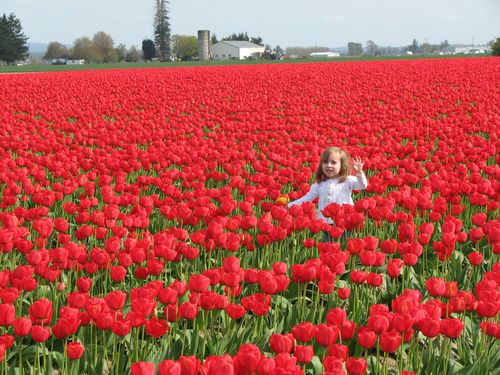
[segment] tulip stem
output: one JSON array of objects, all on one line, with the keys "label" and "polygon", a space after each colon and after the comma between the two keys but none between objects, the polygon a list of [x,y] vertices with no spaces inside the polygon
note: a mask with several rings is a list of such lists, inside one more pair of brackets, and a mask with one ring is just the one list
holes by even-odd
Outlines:
[{"label": "tulip stem", "polygon": [[449,357],[451,353],[451,344],[450,340],[452,339],[445,339],[444,338],[443,343],[444,348],[442,352],[444,355],[444,369],[443,374],[446,375],[447,373],[448,367]]},{"label": "tulip stem", "polygon": [[377,335],[376,353],[376,358],[377,358],[376,362],[377,362],[376,368],[376,372],[377,374],[379,373],[380,365],[380,336]]},{"label": "tulip stem", "polygon": [[21,336],[19,344],[19,375],[23,375],[23,360],[22,356],[23,348],[23,337]]},{"label": "tulip stem", "polygon": [[433,343],[434,339],[430,337],[429,341],[429,345],[428,349],[429,351],[428,355],[429,361],[432,366],[432,372],[430,373],[434,374],[436,373],[435,370],[435,362],[433,352]]},{"label": "tulip stem", "polygon": [[115,367],[115,374],[118,375],[119,361],[119,357],[117,360],[116,357],[117,346],[118,336],[115,335],[113,342],[112,357],[113,363]]},{"label": "tulip stem", "polygon": [[384,359],[383,370],[383,374],[387,374],[388,364],[388,353],[386,352],[384,352]]}]

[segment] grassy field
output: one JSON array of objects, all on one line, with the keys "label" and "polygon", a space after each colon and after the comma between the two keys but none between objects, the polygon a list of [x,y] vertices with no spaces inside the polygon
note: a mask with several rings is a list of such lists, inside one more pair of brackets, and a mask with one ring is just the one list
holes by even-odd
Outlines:
[{"label": "grassy field", "polygon": [[379,56],[381,57],[365,56],[354,57],[348,56],[344,56],[332,58],[296,59],[289,59],[276,61],[274,60],[245,60],[207,61],[175,62],[150,62],[128,63],[124,62],[118,63],[94,64],[76,65],[61,65],[37,64],[22,66],[0,66],[0,73],[48,72],[53,71],[85,70],[116,69],[143,68],[158,68],[208,66],[233,65],[264,64],[299,63],[310,62],[338,62],[392,60],[412,60],[436,58],[443,58],[484,57],[484,55],[467,55],[462,54],[458,55],[427,55]]}]

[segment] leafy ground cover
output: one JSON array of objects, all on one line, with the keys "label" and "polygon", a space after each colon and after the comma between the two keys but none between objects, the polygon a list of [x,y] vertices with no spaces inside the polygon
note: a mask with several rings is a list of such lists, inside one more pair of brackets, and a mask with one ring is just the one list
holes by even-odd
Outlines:
[{"label": "leafy ground cover", "polygon": [[[428,374],[489,374],[499,370],[500,248],[498,143],[500,66],[498,58],[230,66],[177,69],[145,69],[0,75],[0,143],[0,265],[0,353],[2,373],[135,374],[320,374],[407,373]],[[355,195],[355,207],[331,205],[327,210],[337,225],[331,229],[315,219],[314,205],[285,209],[284,201],[302,196],[308,190],[323,147],[339,146],[364,159],[370,187]],[[322,230],[329,230],[338,242],[322,243]],[[349,238],[339,238],[345,229],[350,231]]]},{"label": "leafy ground cover", "polygon": [[[0,66],[0,73],[44,72],[57,71],[103,70],[116,69],[149,68],[169,68],[209,66],[243,65],[284,64],[328,62],[332,63],[345,62],[400,60],[417,60],[422,59],[422,56],[412,55],[403,55],[399,56],[343,56],[331,58],[318,58],[296,59],[274,60],[221,60],[199,61],[153,62],[146,62],[126,63],[128,62],[75,65],[54,65],[43,63],[38,63],[21,66]],[[426,55],[426,59],[484,58],[484,55]]]}]

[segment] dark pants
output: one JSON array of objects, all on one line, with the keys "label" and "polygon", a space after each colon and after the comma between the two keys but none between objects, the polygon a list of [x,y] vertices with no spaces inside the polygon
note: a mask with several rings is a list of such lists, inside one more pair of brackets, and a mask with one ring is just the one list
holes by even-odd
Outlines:
[{"label": "dark pants", "polygon": [[324,231],[323,234],[323,241],[321,242],[338,242],[342,240],[346,241],[349,236],[350,232],[351,231],[345,230],[344,231],[340,237],[340,238],[337,239],[332,237],[328,231]]}]

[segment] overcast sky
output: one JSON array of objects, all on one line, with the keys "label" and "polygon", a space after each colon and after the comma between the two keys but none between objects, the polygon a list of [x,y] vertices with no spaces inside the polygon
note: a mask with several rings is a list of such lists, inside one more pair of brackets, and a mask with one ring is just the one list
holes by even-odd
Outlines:
[{"label": "overcast sky", "polygon": [[[371,39],[379,46],[402,46],[410,44],[414,37],[418,42],[438,43],[446,39],[449,43],[484,44],[495,37],[500,37],[500,0],[346,0],[342,1],[334,0],[170,0],[169,12],[172,34],[197,35],[197,30],[205,28],[220,39],[233,33],[247,32],[249,36],[261,36],[265,43],[275,47],[306,46],[345,47],[349,41],[364,43]],[[22,27],[30,42],[47,43],[54,40],[71,45],[76,38],[83,36],[92,37],[97,31],[103,31],[111,35],[116,45],[122,43],[129,47],[133,45],[140,46],[143,39],[153,37],[152,24],[155,0],[0,0],[0,15],[14,13],[21,21]]]}]

